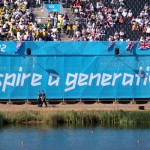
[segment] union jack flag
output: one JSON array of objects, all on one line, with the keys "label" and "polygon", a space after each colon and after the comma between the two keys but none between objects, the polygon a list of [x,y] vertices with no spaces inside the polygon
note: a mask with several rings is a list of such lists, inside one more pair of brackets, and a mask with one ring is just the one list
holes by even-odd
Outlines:
[{"label": "union jack flag", "polygon": [[133,47],[134,47],[134,43],[131,41],[129,41],[127,47],[126,45],[126,50],[132,51]]},{"label": "union jack flag", "polygon": [[15,52],[16,53],[20,51],[21,47],[23,44],[23,42],[22,41],[18,41],[17,44]]},{"label": "union jack flag", "polygon": [[113,47],[115,43],[115,41],[110,41],[109,48],[108,46],[107,50]]},{"label": "union jack flag", "polygon": [[145,50],[150,48],[150,42],[143,41],[145,42],[140,42],[138,45],[139,49],[144,49]]}]

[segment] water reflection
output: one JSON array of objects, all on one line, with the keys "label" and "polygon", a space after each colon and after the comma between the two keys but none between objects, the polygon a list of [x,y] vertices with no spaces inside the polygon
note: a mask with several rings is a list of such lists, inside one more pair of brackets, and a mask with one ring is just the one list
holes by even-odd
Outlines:
[{"label": "water reflection", "polygon": [[[0,150],[18,150],[22,149],[27,150],[50,150],[48,149],[57,150],[92,150],[90,149],[97,150],[105,150],[109,149],[114,150],[127,150],[125,149],[132,150],[134,149],[139,150],[143,149],[146,150],[150,150],[149,138],[150,140],[150,128],[145,126],[143,127],[132,126],[128,127],[122,126],[95,126],[82,127],[66,126],[51,126],[47,124],[43,124],[41,125],[30,125],[14,126],[12,125],[0,127]],[[23,140],[24,144],[21,144]],[[137,141],[140,140],[140,142]]]}]

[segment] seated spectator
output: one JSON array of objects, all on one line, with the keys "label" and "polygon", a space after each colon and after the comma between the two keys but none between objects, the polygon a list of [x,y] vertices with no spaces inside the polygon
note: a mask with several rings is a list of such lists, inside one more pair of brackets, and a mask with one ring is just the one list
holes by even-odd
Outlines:
[{"label": "seated spectator", "polygon": [[132,26],[132,30],[135,31],[133,30],[138,30],[138,25],[135,21]]},{"label": "seated spectator", "polygon": [[132,13],[130,9],[127,15],[128,18],[131,18],[133,14]]},{"label": "seated spectator", "polygon": [[143,36],[142,35],[139,41],[141,42],[144,42],[145,40]]},{"label": "seated spectator", "polygon": [[150,25],[146,27],[146,32],[149,37],[150,35]]}]

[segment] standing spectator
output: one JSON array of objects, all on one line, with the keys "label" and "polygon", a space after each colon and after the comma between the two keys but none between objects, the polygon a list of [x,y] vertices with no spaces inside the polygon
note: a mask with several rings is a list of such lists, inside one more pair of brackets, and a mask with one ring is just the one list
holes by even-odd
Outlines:
[{"label": "standing spectator", "polygon": [[44,102],[45,106],[46,108],[47,106],[46,99],[46,95],[44,91],[43,90],[41,95],[42,97],[42,105],[40,106],[42,106]]},{"label": "standing spectator", "polygon": [[38,99],[37,97],[38,101],[38,107],[42,107],[42,98],[41,100],[42,96],[42,95],[40,91],[38,91]]}]

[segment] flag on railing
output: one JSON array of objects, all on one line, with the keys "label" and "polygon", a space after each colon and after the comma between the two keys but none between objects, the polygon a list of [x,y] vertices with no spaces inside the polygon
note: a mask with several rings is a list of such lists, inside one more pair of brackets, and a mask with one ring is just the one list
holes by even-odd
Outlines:
[{"label": "flag on railing", "polygon": [[127,52],[128,51],[132,51],[132,50],[134,46],[134,42],[130,41],[129,41],[126,47]]},{"label": "flag on railing", "polygon": [[150,42],[149,42],[143,41],[145,42],[139,42],[138,47],[140,49],[146,50],[150,48]]},{"label": "flag on railing", "polygon": [[18,41],[17,44],[16,48],[15,53],[18,53],[21,49],[22,44],[23,46],[23,41]]},{"label": "flag on railing", "polygon": [[115,42],[116,41],[110,41],[109,47],[106,49],[108,50],[114,46]]}]

